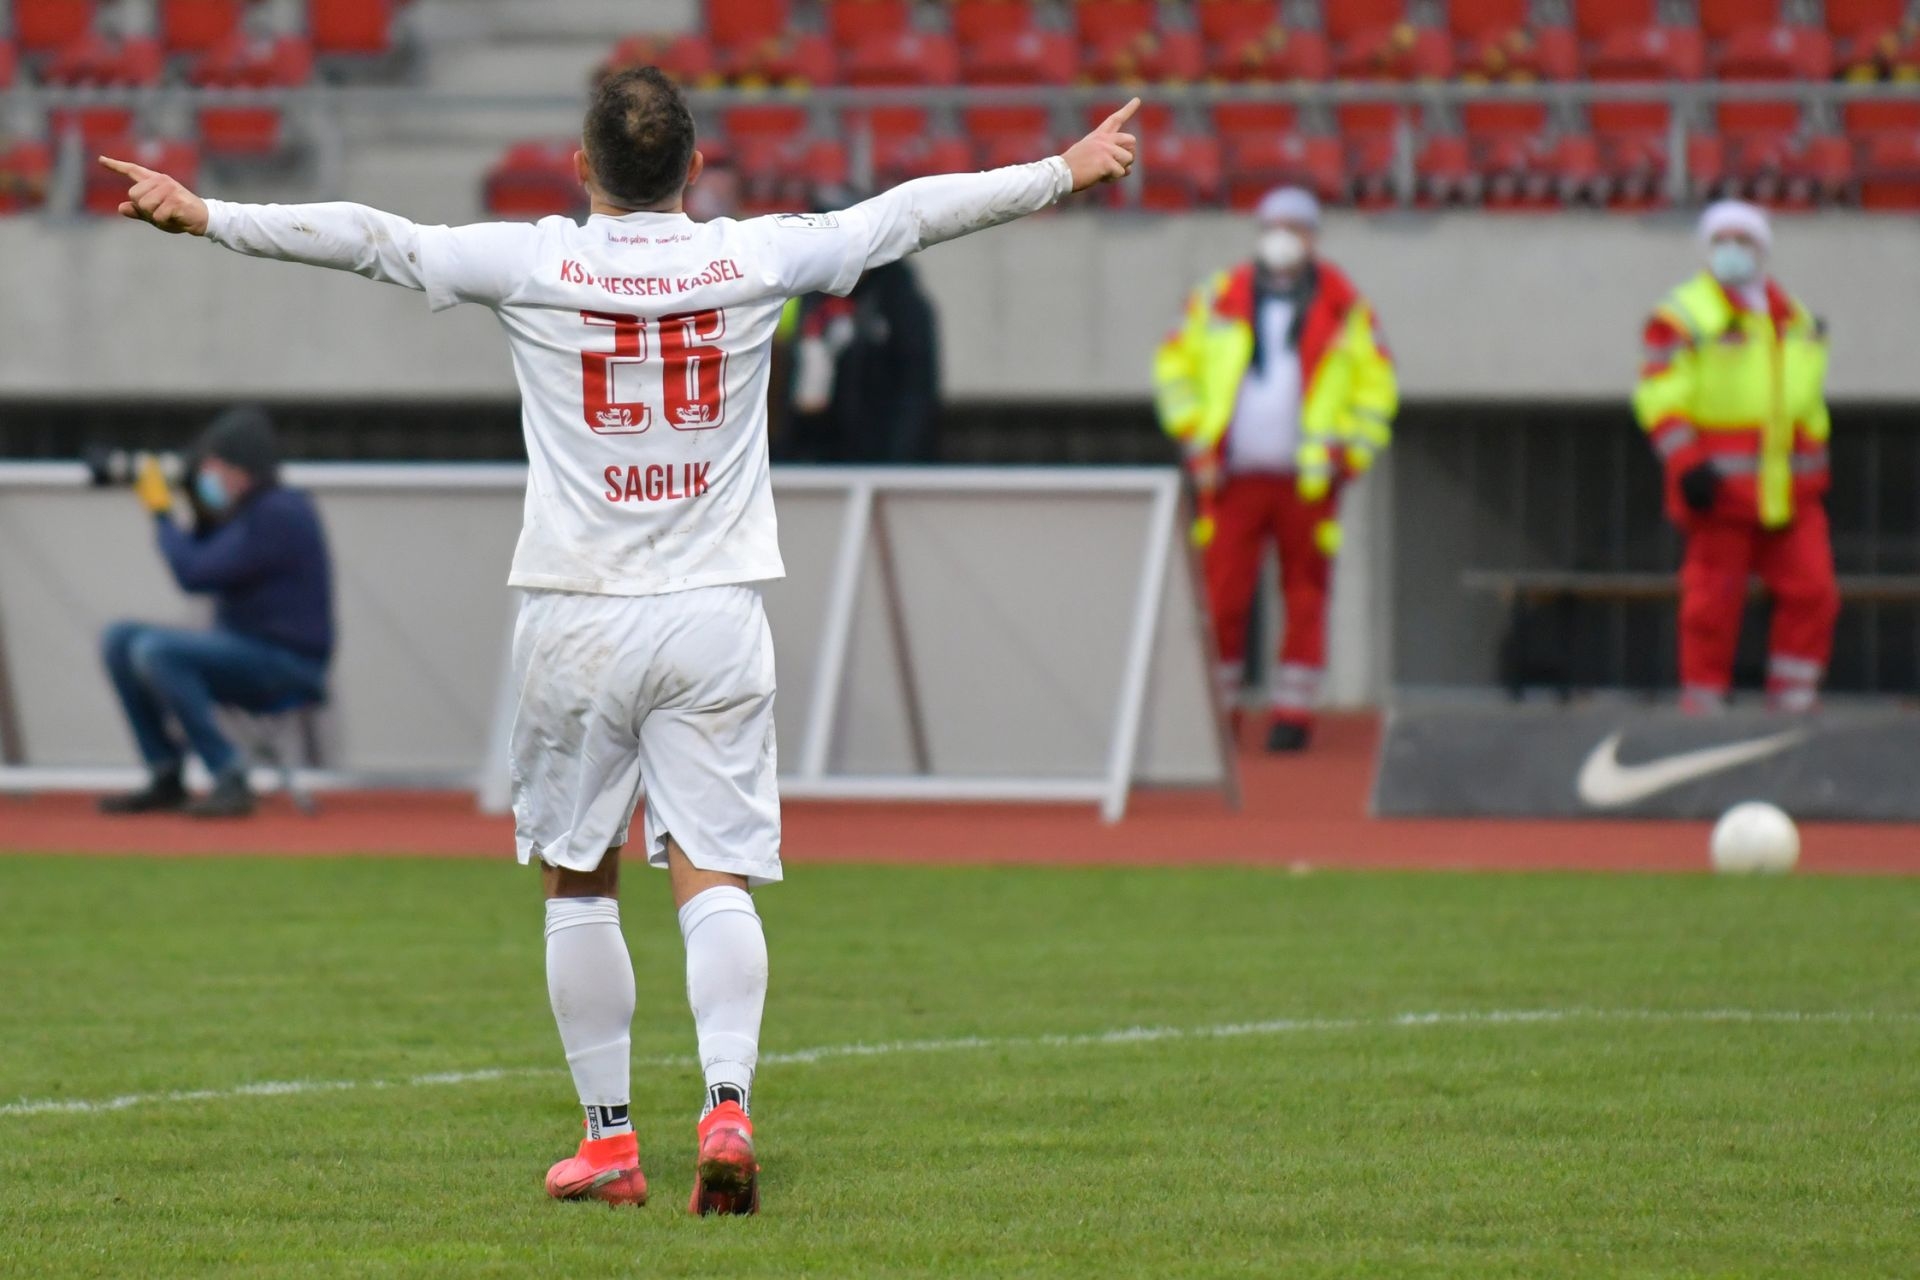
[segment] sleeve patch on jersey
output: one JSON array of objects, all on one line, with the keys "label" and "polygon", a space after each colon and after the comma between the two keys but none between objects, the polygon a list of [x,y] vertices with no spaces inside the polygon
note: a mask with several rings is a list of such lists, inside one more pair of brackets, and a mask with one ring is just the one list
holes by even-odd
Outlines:
[{"label": "sleeve patch on jersey", "polygon": [[790,213],[777,215],[774,222],[779,226],[817,229],[829,229],[838,226],[838,215],[831,213]]}]

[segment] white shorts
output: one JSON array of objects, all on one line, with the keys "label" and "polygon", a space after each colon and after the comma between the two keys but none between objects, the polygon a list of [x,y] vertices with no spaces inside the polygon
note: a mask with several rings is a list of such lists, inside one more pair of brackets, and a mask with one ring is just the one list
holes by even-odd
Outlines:
[{"label": "white shorts", "polygon": [[637,597],[530,591],[523,598],[514,633],[512,666],[519,697],[511,735],[511,774],[518,857],[579,871],[596,869],[607,849],[623,845],[644,784],[646,860],[664,868],[669,834],[698,869],[743,875],[756,884],[780,880],[780,820],[776,774],[773,649],[759,591],[753,586],[727,585]]}]

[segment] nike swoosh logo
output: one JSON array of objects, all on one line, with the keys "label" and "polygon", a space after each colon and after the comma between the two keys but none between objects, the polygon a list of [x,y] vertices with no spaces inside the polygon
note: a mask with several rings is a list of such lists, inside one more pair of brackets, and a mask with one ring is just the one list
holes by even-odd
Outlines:
[{"label": "nike swoosh logo", "polygon": [[1624,765],[1617,760],[1617,751],[1624,734],[1617,731],[1598,744],[1584,762],[1575,782],[1579,800],[1591,807],[1605,809],[1630,805],[1672,788],[1777,754],[1807,739],[1807,730],[1794,729],[1752,740],[1689,751],[1638,764]]}]

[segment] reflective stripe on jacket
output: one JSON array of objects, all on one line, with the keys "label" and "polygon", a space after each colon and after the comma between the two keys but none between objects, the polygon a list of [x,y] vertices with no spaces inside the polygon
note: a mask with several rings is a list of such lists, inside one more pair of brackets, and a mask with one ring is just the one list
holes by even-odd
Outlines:
[{"label": "reflective stripe on jacket", "polygon": [[[1323,496],[1331,482],[1337,453],[1353,471],[1363,471],[1388,444],[1397,404],[1397,385],[1389,351],[1379,336],[1372,308],[1342,272],[1326,262],[1316,262],[1317,283],[1300,326],[1299,350],[1304,388],[1297,465],[1304,495]],[[1163,430],[1182,444],[1189,457],[1219,455],[1253,354],[1254,269],[1250,263],[1209,277],[1191,297],[1181,327],[1160,345],[1155,359],[1156,406]]]},{"label": "reflective stripe on jacket", "polygon": [[1767,312],[1754,312],[1738,304],[1710,274],[1704,272],[1673,291],[1656,310],[1645,330],[1646,353],[1634,399],[1636,417],[1670,470],[1683,470],[1709,459],[1724,478],[1716,514],[1754,520],[1776,529],[1792,522],[1797,503],[1817,498],[1828,486],[1827,444],[1831,425],[1823,393],[1828,353],[1824,328],[1805,307],[1770,281],[1766,284]]}]

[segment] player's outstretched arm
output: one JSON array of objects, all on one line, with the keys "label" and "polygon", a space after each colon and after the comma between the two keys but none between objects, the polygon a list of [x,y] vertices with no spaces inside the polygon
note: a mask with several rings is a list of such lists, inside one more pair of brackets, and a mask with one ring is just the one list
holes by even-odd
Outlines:
[{"label": "player's outstretched arm", "polygon": [[[457,238],[473,238],[493,229],[422,227],[402,217],[357,204],[338,202],[300,205],[253,205],[203,199],[172,177],[124,160],[101,157],[100,164],[130,181],[127,197],[118,207],[122,216],[148,223],[164,231],[202,236],[242,254],[338,269],[414,289],[429,289],[427,258],[435,253],[448,266],[443,275],[461,275]],[[484,281],[468,289],[464,278],[441,282],[449,285],[448,301],[485,298]]]},{"label": "player's outstretched arm", "polygon": [[868,233],[867,267],[879,266],[944,241],[1011,221],[1049,207],[1066,194],[1126,177],[1134,162],[1137,140],[1125,127],[1142,103],[1135,97],[1060,155],[1034,163],[969,174],[952,174],[913,180],[854,207]]}]

